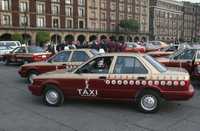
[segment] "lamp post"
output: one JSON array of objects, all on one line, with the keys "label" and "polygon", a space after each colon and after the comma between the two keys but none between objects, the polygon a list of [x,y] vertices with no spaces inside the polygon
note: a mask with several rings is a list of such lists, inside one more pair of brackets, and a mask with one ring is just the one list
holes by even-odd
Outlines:
[{"label": "lamp post", "polygon": [[24,11],[24,18],[25,18],[23,22],[24,30],[24,42],[26,46],[28,46],[28,42],[26,37],[28,36],[26,36],[27,32],[28,21],[27,12],[28,11]]}]

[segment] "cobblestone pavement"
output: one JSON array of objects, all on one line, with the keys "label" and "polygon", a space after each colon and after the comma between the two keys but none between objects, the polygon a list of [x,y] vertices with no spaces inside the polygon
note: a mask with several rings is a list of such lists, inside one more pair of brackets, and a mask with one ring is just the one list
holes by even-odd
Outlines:
[{"label": "cobblestone pavement", "polygon": [[182,102],[167,102],[162,105],[161,109],[158,113],[154,114],[143,114],[136,111],[134,105],[127,103],[105,102],[70,100],[66,101],[63,106],[55,108],[49,107],[43,105],[39,97],[32,96],[27,87],[25,80],[20,78],[17,72],[18,66],[5,66],[1,63],[0,65],[0,131],[69,131],[198,131],[200,128],[200,91],[198,85],[198,81],[195,81],[194,84],[196,89],[196,93],[194,97],[190,101]]}]

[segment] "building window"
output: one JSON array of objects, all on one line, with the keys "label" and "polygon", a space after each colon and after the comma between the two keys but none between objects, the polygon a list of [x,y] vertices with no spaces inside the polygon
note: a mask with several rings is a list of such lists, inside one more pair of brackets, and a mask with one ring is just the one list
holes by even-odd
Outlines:
[{"label": "building window", "polygon": [[2,15],[2,25],[7,26],[11,25],[11,19],[10,15]]},{"label": "building window", "polygon": [[53,28],[59,28],[59,19],[57,18],[53,18],[52,22],[53,26]]},{"label": "building window", "polygon": [[101,23],[101,28],[102,30],[106,30],[106,23]]},{"label": "building window", "polygon": [[110,15],[110,19],[113,20],[117,19],[116,18],[116,17],[115,13],[111,13]]},{"label": "building window", "polygon": [[0,2],[1,6],[1,9],[4,10],[9,10],[11,5],[9,4],[11,4],[10,1],[11,0],[1,0],[1,4]]},{"label": "building window", "polygon": [[19,5],[20,11],[21,12],[27,12],[29,10],[28,3],[29,2],[22,1],[24,2],[20,2],[20,7]]},{"label": "building window", "polygon": [[79,21],[79,28],[82,29],[84,28],[84,21],[80,20],[82,21]]},{"label": "building window", "polygon": [[45,17],[37,17],[37,27],[44,27],[45,25]]},{"label": "building window", "polygon": [[55,4],[52,4],[52,14],[54,15],[58,15],[60,13],[60,9],[59,5]]},{"label": "building window", "polygon": [[37,8],[36,6],[37,10],[37,13],[40,14],[44,14],[45,12],[45,4],[43,3],[37,3]]},{"label": "building window", "polygon": [[85,5],[85,0],[78,0],[78,4],[82,6]]},{"label": "building window", "polygon": [[104,20],[106,19],[106,12],[101,12],[101,19]]},{"label": "building window", "polygon": [[101,7],[102,9],[106,9],[106,1],[101,1]]},{"label": "building window", "polygon": [[61,1],[59,0],[50,0],[53,2],[57,2],[57,3]]},{"label": "building window", "polygon": [[84,17],[85,15],[85,9],[83,8],[79,8],[78,14],[79,12],[79,17]]},{"label": "building window", "polygon": [[66,7],[65,10],[66,16],[72,16],[72,8],[70,7]]},{"label": "building window", "polygon": [[66,19],[66,28],[72,28],[73,27],[72,20],[70,19]]},{"label": "building window", "polygon": [[72,0],[65,0],[65,3],[68,4],[72,4]]},{"label": "building window", "polygon": [[112,10],[116,10],[116,3],[112,2],[111,1],[110,9]]},{"label": "building window", "polygon": [[23,26],[28,26],[28,16],[25,15],[21,15],[20,18],[20,25]]}]

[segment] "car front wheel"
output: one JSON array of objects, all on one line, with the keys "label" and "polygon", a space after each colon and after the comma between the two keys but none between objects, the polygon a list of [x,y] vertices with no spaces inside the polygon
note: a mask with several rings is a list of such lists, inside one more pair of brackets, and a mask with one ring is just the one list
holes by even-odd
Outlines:
[{"label": "car front wheel", "polygon": [[161,100],[160,95],[156,92],[151,90],[148,90],[144,91],[138,96],[136,101],[137,107],[139,110],[140,111],[144,113],[154,113],[158,111],[160,107],[160,104]]},{"label": "car front wheel", "polygon": [[59,106],[63,104],[64,100],[64,96],[61,90],[57,88],[58,87],[52,85],[48,85],[45,89],[43,95],[43,99],[44,103],[50,106]]}]

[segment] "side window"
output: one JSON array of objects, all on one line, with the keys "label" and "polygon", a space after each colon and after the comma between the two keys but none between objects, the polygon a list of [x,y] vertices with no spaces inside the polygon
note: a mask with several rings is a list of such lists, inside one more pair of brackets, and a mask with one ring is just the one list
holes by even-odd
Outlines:
[{"label": "side window", "polygon": [[136,58],[132,57],[121,56],[117,58],[117,59],[113,73],[116,74],[147,74],[148,72],[147,70],[140,61]]},{"label": "side window", "polygon": [[16,53],[26,53],[26,49],[23,47],[21,48],[19,48],[19,49],[14,52]]},{"label": "side window", "polygon": [[84,66],[78,70],[78,73],[94,73],[101,74],[105,74],[109,73],[109,69],[110,69],[112,63],[113,57],[99,57],[91,61]]},{"label": "side window", "polygon": [[83,51],[74,51],[74,53],[73,53],[71,61],[74,62],[83,62],[88,60],[89,58],[89,56]]},{"label": "side window", "polygon": [[180,60],[188,59],[192,60],[194,56],[196,51],[194,50],[187,50],[183,52],[177,56],[174,57],[174,59],[182,59]]},{"label": "side window", "polygon": [[61,52],[56,55],[52,58],[51,62],[67,62],[70,56],[71,52],[72,51],[64,51],[62,52]]}]

